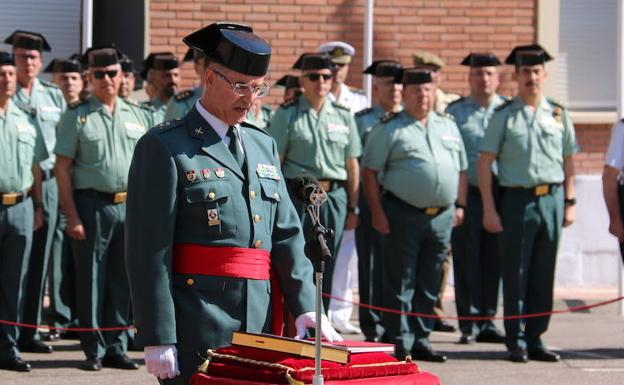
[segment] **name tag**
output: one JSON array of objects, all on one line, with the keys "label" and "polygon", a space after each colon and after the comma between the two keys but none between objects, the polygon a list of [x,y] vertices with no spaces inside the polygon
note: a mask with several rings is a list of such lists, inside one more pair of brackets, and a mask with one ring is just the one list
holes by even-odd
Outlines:
[{"label": "name tag", "polygon": [[327,129],[329,133],[333,133],[348,134],[349,130],[349,127],[344,125],[332,123],[328,123]]},{"label": "name tag", "polygon": [[35,130],[34,126],[31,125],[26,123],[17,123],[16,126],[18,130],[19,133],[26,133],[34,135],[36,134],[36,130]]},{"label": "name tag", "polygon": [[459,143],[461,140],[462,139],[456,136],[448,135],[444,135],[443,134],[442,139],[446,141],[450,141]]},{"label": "name tag", "polygon": [[53,105],[51,106],[40,106],[40,112],[45,113],[60,113],[61,111],[62,110],[58,107]]},{"label": "name tag", "polygon": [[140,133],[144,133],[146,131],[145,127],[139,124],[128,122],[124,123],[126,130]]},{"label": "name tag", "polygon": [[278,171],[276,167],[274,165],[268,164],[258,164],[257,167],[256,172],[258,176],[258,177],[276,180],[280,180],[280,176]]},{"label": "name tag", "polygon": [[562,129],[563,127],[563,123],[559,121],[557,121],[554,117],[550,115],[546,115],[541,118],[541,124],[544,126],[549,127],[553,127]]}]

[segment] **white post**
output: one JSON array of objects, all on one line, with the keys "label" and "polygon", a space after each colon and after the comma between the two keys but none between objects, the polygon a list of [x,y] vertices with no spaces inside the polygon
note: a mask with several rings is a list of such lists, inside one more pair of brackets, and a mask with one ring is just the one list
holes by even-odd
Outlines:
[{"label": "white post", "polygon": [[[624,113],[624,37],[623,35],[624,31],[623,27],[624,15],[624,6],[622,0],[618,0],[617,21],[617,72],[616,76],[617,80],[616,86],[617,104],[617,110],[618,118],[622,118]],[[624,278],[623,267],[621,266],[618,270],[618,296],[624,296]],[[619,301],[619,315],[624,317],[624,301]]]},{"label": "white post", "polygon": [[81,47],[83,53],[88,47],[92,46],[93,15],[93,0],[82,0],[82,17],[81,40]]},{"label": "white post", "polygon": [[[367,0],[366,5],[364,25],[364,47],[363,60],[364,68],[368,67],[372,63],[373,41],[373,24],[374,4],[374,0]],[[370,103],[372,99],[372,89],[371,76],[363,76],[363,88]]]}]

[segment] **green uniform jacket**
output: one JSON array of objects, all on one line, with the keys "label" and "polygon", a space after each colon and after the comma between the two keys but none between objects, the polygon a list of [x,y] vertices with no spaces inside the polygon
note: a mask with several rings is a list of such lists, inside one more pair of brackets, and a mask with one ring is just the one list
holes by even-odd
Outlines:
[{"label": "green uniform jacket", "polygon": [[405,110],[397,114],[387,116],[370,132],[362,162],[364,167],[380,172],[380,183],[384,188],[408,203],[416,207],[440,207],[452,205],[456,201],[459,179],[459,173],[467,169],[467,163],[465,151],[460,134],[454,121],[451,117],[434,112],[428,114],[426,127],[409,115]]},{"label": "green uniform jacket", "polygon": [[318,114],[310,105],[304,94],[281,105],[274,114],[269,127],[270,132],[276,140],[279,152],[284,158],[284,173],[287,178],[294,178],[302,174],[306,174],[321,179],[347,180],[346,160],[359,157],[361,153],[361,145],[355,121],[347,107],[331,102],[327,97],[323,106]]},{"label": "green uniform jacket", "polygon": [[165,114],[167,109],[167,104],[161,102],[158,98],[154,97],[151,100],[141,103],[140,106],[145,109],[148,110],[151,115],[150,119],[153,124],[151,125],[159,124],[164,121]]},{"label": "green uniform jacket", "polygon": [[258,116],[256,117],[251,110],[247,114],[245,121],[259,128],[263,129],[267,129],[269,125],[273,111],[270,106],[263,105]]},{"label": "green uniform jacket", "polygon": [[4,115],[0,115],[0,171],[0,193],[15,192],[23,192],[32,186],[33,182],[32,165],[48,157],[41,135],[36,127],[32,112],[9,100],[7,108]]},{"label": "green uniform jacket", "polygon": [[245,151],[247,168],[242,172],[231,153],[218,135],[193,107],[184,118],[165,122],[151,129],[137,144],[129,174],[126,228],[126,255],[137,331],[136,340],[139,346],[177,344],[179,351],[203,353],[206,349],[230,344],[232,331],[243,330],[253,332],[270,331],[269,301],[270,297],[270,281],[203,275],[185,275],[172,273],[172,248],[178,243],[193,243],[201,245],[265,249],[271,253],[271,269],[275,272],[285,296],[287,306],[295,317],[305,312],[314,311],[315,299],[312,265],[303,254],[304,241],[298,216],[290,200],[282,175],[275,141],[265,132],[245,123],[241,125],[241,138]]},{"label": "green uniform jacket", "polygon": [[34,119],[42,136],[49,157],[42,160],[40,165],[43,170],[49,170],[53,168],[55,160],[54,150],[56,141],[57,125],[62,114],[66,107],[64,98],[59,88],[53,84],[36,78],[29,96],[19,84],[14,98],[19,104],[31,108],[35,114]]},{"label": "green uniform jacket", "polygon": [[178,118],[182,118],[195,104],[198,99],[203,95],[203,85],[196,86],[197,87],[180,92],[172,97],[167,104],[163,121],[166,121]]},{"label": "green uniform jacket", "polygon": [[491,120],[481,143],[481,152],[497,154],[498,175],[501,186],[512,187],[524,187],[528,188],[545,183],[562,183],[565,177],[563,163],[565,157],[573,154],[577,151],[574,127],[567,111],[560,105],[553,101],[543,97],[535,111],[526,106],[520,97],[516,97],[497,108]]},{"label": "green uniform jacket", "polygon": [[94,96],[90,96],[87,100],[70,105],[68,110],[64,113],[59,123],[58,136],[55,150],[56,154],[74,159],[72,170],[72,180],[74,189],[93,189],[103,192],[112,192],[126,191],[128,170],[135,144],[145,132],[150,123],[143,109],[121,98],[117,98],[112,117],[102,103]]}]

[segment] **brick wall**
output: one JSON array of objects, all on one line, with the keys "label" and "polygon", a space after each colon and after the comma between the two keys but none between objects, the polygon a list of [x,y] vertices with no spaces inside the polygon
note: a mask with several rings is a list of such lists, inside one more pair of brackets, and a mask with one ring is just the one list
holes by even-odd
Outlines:
[{"label": "brick wall", "polygon": [[[150,47],[151,51],[172,50],[182,57],[187,48],[181,41],[184,36],[199,28],[215,21],[230,21],[248,24],[262,37],[269,41],[273,49],[272,61],[267,83],[272,84],[290,69],[297,57],[304,52],[314,51],[322,41],[342,40],[354,45],[357,51],[352,65],[348,83],[360,87],[362,83],[363,23],[365,11],[365,0],[150,0]],[[536,34],[536,0],[376,0],[374,10],[374,59],[389,58],[397,59],[407,66],[412,64],[411,54],[417,50],[428,50],[441,56],[448,66],[443,70],[443,89],[463,94],[467,91],[466,68],[458,64],[469,51],[493,51],[503,60],[514,45],[532,43]],[[608,144],[610,125],[579,125],[576,132],[583,152],[577,155],[577,173],[601,173],[604,152]],[[512,68],[503,66],[500,94],[511,95],[515,94],[515,84],[510,80]],[[191,63],[183,67],[184,86],[191,86],[197,80]],[[274,88],[266,101],[270,103],[280,102],[282,92]]]}]

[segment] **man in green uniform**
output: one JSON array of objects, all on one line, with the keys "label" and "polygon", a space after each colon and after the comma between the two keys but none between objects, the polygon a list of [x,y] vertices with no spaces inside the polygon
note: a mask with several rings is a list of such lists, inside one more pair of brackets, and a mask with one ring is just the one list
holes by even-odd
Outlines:
[{"label": "man in green uniform", "polygon": [[[16,69],[13,55],[0,50],[0,167],[2,171],[0,177],[0,319],[15,322],[22,321],[21,312],[25,297],[25,283],[33,231],[43,223],[43,213],[41,205],[41,171],[37,163],[48,156],[34,120],[32,110],[22,107],[10,99],[16,93]],[[30,365],[21,359],[17,341],[21,329],[14,326],[0,325],[0,369],[25,372],[31,369]],[[36,214],[33,214],[33,200],[30,196],[34,196]]]},{"label": "man in green uniform", "polygon": [[[361,145],[355,122],[348,108],[331,101],[327,96],[331,87],[333,66],[329,57],[324,54],[304,54],[295,65],[301,72],[300,82],[304,90],[301,96],[282,104],[275,112],[269,127],[271,135],[275,138],[282,163],[285,177],[291,179],[303,174],[315,177],[321,186],[328,194],[328,200],[321,208],[320,213],[322,224],[334,230],[334,237],[328,244],[333,258],[337,257],[344,230],[352,230],[357,226],[358,218],[356,212],[359,190],[359,167],[357,159],[361,153]],[[334,260],[327,264],[323,284],[323,293],[331,294]],[[301,217],[305,236],[312,237],[312,224],[308,215],[304,213],[302,203],[297,206]],[[329,299],[324,297],[325,306],[329,305]],[[291,196],[296,196],[296,192],[291,190]]]},{"label": "man in green uniform", "polygon": [[[271,50],[267,43],[252,32],[250,27],[228,23],[214,23],[184,38],[185,43],[206,56],[203,96],[183,118],[165,122],[151,129],[137,144],[129,174],[129,195],[126,234],[127,263],[137,330],[136,342],[144,347],[147,370],[168,384],[186,384],[202,362],[206,350],[230,345],[233,331],[262,332],[279,332],[282,326],[281,320],[270,315],[281,314],[270,297],[281,288],[300,336],[314,324],[314,288],[312,282],[312,264],[303,256],[303,238],[299,220],[290,200],[280,168],[277,148],[272,138],[265,132],[243,121],[254,99],[267,95],[268,87],[264,82]],[[323,335],[331,340],[339,338],[323,315]]]},{"label": "man in green uniform", "polygon": [[136,80],[137,72],[135,71],[133,61],[128,57],[124,55],[120,62],[123,74],[122,81],[119,90],[119,97],[129,100],[134,101],[130,98],[132,93],[136,88]]},{"label": "man in green uniform", "polygon": [[[46,40],[41,34],[18,30],[5,39],[5,43],[12,45],[16,63],[18,87],[14,97],[17,102],[35,111],[35,120],[50,157],[41,162],[40,166],[43,172],[43,196],[42,201],[44,213],[44,226],[33,233],[33,242],[28,270],[26,302],[24,306],[24,323],[39,324],[41,320],[41,314],[43,302],[43,296],[52,239],[56,225],[58,213],[58,193],[53,171],[55,158],[53,152],[56,139],[56,126],[65,107],[65,102],[61,91],[53,84],[39,80],[37,77],[42,68],[42,51],[50,51],[50,46]],[[36,329],[24,329],[20,336],[20,350],[27,352],[46,353],[51,353],[53,348],[41,341]]]},{"label": "man in green uniform", "polygon": [[301,95],[303,91],[299,82],[299,77],[292,75],[285,75],[277,81],[274,86],[277,87],[283,87],[284,89],[283,101],[285,102],[293,98],[297,97]]},{"label": "man in green uniform", "polygon": [[245,121],[259,128],[263,129],[267,129],[270,122],[273,111],[269,105],[264,105],[261,99],[256,99],[247,114]]},{"label": "man in green uniform", "polygon": [[156,124],[163,122],[165,118],[165,114],[169,100],[177,93],[181,79],[180,74],[178,58],[171,52],[161,52],[157,53],[150,53],[147,58],[143,61],[143,68],[141,72],[141,77],[154,87],[154,95],[149,101],[142,103],[142,106],[152,109],[153,121]]},{"label": "man in green uniform", "polygon": [[[553,59],[540,45],[517,46],[506,59],[506,63],[515,65],[514,79],[518,82],[518,95],[498,108],[492,117],[481,143],[481,153],[478,162],[478,175],[483,207],[483,225],[488,232],[501,233],[501,265],[503,280],[504,312],[506,316],[548,312],[552,311],[554,278],[557,250],[562,226],[569,226],[575,220],[575,203],[573,155],[576,151],[574,127],[566,110],[560,105],[542,95],[541,88],[546,78],[544,62]],[[547,329],[550,316],[526,319],[510,319],[505,321],[506,343],[512,362],[525,362],[529,359],[551,362],[559,361],[559,355],[547,349],[540,338]],[[496,160],[501,191],[500,203],[496,206],[492,193],[492,164]]]},{"label": "man in green uniform", "polygon": [[[467,160],[460,134],[452,118],[432,111],[431,99],[435,90],[430,72],[420,69],[406,69],[402,75],[404,111],[388,115],[373,129],[368,138],[363,159],[365,194],[371,210],[373,227],[382,235],[382,267],[384,282],[382,306],[407,312],[433,314],[441,276],[441,266],[448,253],[452,227],[462,222],[467,186]],[[382,321],[387,339],[396,345],[396,354],[400,359],[410,354],[417,360],[444,362],[447,357],[432,350],[427,339],[434,323],[432,318],[417,318],[383,312]]]},{"label": "man in green uniform", "polygon": [[[47,278],[50,303],[46,313],[48,324],[53,327],[74,327],[78,325],[76,317],[75,300],[75,276],[73,260],[69,251],[69,243],[64,235],[66,227],[66,218],[63,212],[59,211],[58,218],[50,249],[50,258]],[[73,56],[69,59],[54,59],[48,67],[53,74],[54,83],[58,85],[62,92],[67,105],[79,102],[84,86],[81,63]],[[72,336],[77,337],[76,332],[61,333],[56,330],[51,330],[44,338],[49,341],[59,340],[62,333],[65,338]]]},{"label": "man in green uniform", "polygon": [[[379,234],[373,227],[371,213],[364,196],[363,187],[360,192],[359,205],[359,214],[360,222],[355,231],[358,260],[358,284],[360,303],[380,306],[381,300],[382,283],[381,262],[381,248]],[[401,97],[402,83],[394,81],[396,77],[400,75],[402,68],[401,64],[395,61],[387,60],[377,60],[365,69],[364,73],[373,76],[373,92],[377,99],[377,104],[373,107],[365,109],[355,114],[356,122],[363,148],[371,130],[386,114],[399,112],[402,108],[401,103]],[[359,325],[367,341],[378,341],[383,335],[383,328],[380,322],[380,313],[376,310],[359,307]]]},{"label": "man in green uniform", "polygon": [[[468,193],[463,224],[453,229],[452,242],[455,288],[455,299],[458,317],[479,316],[495,317],[497,311],[500,277],[500,256],[498,250],[498,237],[483,230],[482,223],[483,209],[479,190],[476,166],[482,139],[495,108],[504,103],[505,99],[496,93],[499,83],[498,65],[502,64],[493,53],[471,53],[460,64],[470,67],[469,79],[470,94],[451,103],[447,108],[447,112],[453,116],[462,136],[468,159]],[[459,320],[459,327],[462,334],[458,343],[488,342],[499,343],[504,342],[504,336],[495,326],[492,320],[475,322],[468,320]],[[497,181],[493,191],[497,192]]]},{"label": "man in green uniform", "polygon": [[197,51],[190,48],[185,55],[183,60],[184,62],[193,61],[195,70],[199,79],[199,83],[196,87],[182,91],[171,98],[167,105],[164,117],[164,121],[170,120],[183,117],[195,104],[198,99],[201,98],[203,91],[204,55]]},{"label": "man in green uniform", "polygon": [[[83,102],[72,104],[59,123],[57,144],[55,150],[58,157],[55,169],[57,175],[62,206],[67,218],[67,230],[76,267],[77,285],[77,312],[81,327],[95,328],[124,326],[128,324],[129,300],[129,291],[124,260],[124,237],[125,207],[128,173],[131,157],[138,139],[144,134],[149,123],[141,109],[117,96],[122,75],[119,63],[120,53],[113,47],[90,48],[85,54],[89,70],[89,80],[93,87],[93,95]],[[138,369],[137,365],[126,357],[126,334],[123,330],[102,332],[84,332],[80,334],[82,348],[87,358],[80,368],[87,370],[100,370],[102,366],[126,369]]]}]

